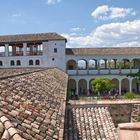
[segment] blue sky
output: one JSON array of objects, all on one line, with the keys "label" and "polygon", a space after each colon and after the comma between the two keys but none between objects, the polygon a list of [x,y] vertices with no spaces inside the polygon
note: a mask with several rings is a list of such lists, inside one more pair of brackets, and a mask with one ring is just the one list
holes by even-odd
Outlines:
[{"label": "blue sky", "polygon": [[0,0],[0,18],[1,16],[0,25],[0,35],[15,34],[37,33],[46,32],[57,32],[67,37],[68,41],[67,47],[120,47],[129,46],[131,47],[140,46],[140,0],[123,0],[125,1],[119,0]]}]

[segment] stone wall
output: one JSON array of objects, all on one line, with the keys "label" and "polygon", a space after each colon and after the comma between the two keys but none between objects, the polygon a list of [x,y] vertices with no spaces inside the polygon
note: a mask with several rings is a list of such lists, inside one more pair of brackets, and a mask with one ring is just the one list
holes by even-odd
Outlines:
[{"label": "stone wall", "polygon": [[134,104],[132,108],[131,118],[131,122],[135,122],[139,121],[140,123],[140,104]]},{"label": "stone wall", "polygon": [[131,120],[131,114],[132,108],[132,104],[111,104],[113,105],[109,105],[109,110],[112,117],[114,123],[117,128],[117,124],[122,123],[130,122]]}]

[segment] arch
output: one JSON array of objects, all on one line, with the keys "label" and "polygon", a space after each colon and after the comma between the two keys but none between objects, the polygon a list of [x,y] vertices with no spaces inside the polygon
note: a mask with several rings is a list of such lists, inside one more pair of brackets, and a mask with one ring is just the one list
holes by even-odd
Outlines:
[{"label": "arch", "polygon": [[72,96],[76,94],[76,81],[73,79],[69,79],[68,82],[68,91],[70,96]]},{"label": "arch", "polygon": [[111,59],[110,62],[110,68],[112,69],[116,69],[117,67],[117,61],[118,63],[117,59]]},{"label": "arch", "polygon": [[115,78],[114,77],[111,81],[111,82],[113,85],[112,93],[114,96],[114,94],[119,92],[119,80]]},{"label": "arch", "polygon": [[33,60],[29,60],[29,65],[33,65]]},{"label": "arch", "polygon": [[1,60],[0,62],[0,66],[3,66],[3,62]]},{"label": "arch", "polygon": [[125,78],[123,80],[122,78],[121,85],[121,89],[122,93],[125,93],[129,91],[129,85],[130,87],[129,80],[130,79]]},{"label": "arch", "polygon": [[16,65],[19,66],[21,65],[21,61],[19,60],[17,60]]},{"label": "arch", "polygon": [[74,60],[70,60],[66,62],[68,63],[66,64],[67,70],[76,70],[77,65],[76,67],[76,61]]},{"label": "arch", "polygon": [[78,69],[82,70],[83,69],[87,69],[87,61],[83,59],[79,60],[78,61],[77,66],[78,64]]},{"label": "arch", "polygon": [[131,64],[129,59],[125,59],[127,58],[123,59],[122,60],[120,63],[121,70],[122,69],[129,69]]},{"label": "arch", "polygon": [[97,69],[97,60],[93,59],[92,59],[90,61],[89,59],[88,65],[89,69]]},{"label": "arch", "polygon": [[35,65],[40,65],[40,60],[37,59],[35,62]]},{"label": "arch", "polygon": [[87,95],[87,81],[84,79],[80,79],[78,83],[78,87],[79,95]]},{"label": "arch", "polygon": [[105,69],[109,68],[109,61],[106,59],[102,59],[99,61],[100,69]]},{"label": "arch", "polygon": [[14,66],[15,64],[14,60],[11,60],[10,63],[11,66]]},{"label": "arch", "polygon": [[140,67],[140,59],[136,58],[132,60],[132,68],[135,69],[139,69]]},{"label": "arch", "polygon": [[90,95],[93,95],[94,94],[94,90],[93,90],[91,82],[96,79],[90,79],[89,84],[89,91]]},{"label": "arch", "polygon": [[132,81],[132,91],[135,93],[139,93],[140,91],[140,87],[139,89],[140,85],[139,80],[136,78],[135,77]]}]

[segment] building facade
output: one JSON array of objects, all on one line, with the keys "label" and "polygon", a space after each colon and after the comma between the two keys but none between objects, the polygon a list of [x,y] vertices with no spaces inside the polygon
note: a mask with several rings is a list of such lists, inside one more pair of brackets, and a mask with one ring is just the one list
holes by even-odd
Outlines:
[{"label": "building facade", "polygon": [[65,54],[66,42],[67,40],[63,37],[59,35],[56,33],[44,33],[40,34],[34,34],[16,35],[0,36],[0,68],[12,68],[31,67],[60,67],[64,72],[65,68]]},{"label": "building facade", "polygon": [[140,65],[140,48],[138,47],[128,48],[130,47],[120,48],[66,48],[67,39],[56,33],[43,33],[41,34],[34,34],[16,35],[0,36],[0,68],[20,68],[24,67],[45,68],[52,68],[56,67],[66,72],[69,76],[68,91],[78,95],[89,95],[93,93],[91,86],[91,81],[94,79],[104,77],[110,79],[114,85],[114,90],[120,94],[124,93],[127,91],[133,91],[138,93],[140,92],[140,88],[138,79],[136,78],[127,77],[127,74],[134,73],[138,72]]}]

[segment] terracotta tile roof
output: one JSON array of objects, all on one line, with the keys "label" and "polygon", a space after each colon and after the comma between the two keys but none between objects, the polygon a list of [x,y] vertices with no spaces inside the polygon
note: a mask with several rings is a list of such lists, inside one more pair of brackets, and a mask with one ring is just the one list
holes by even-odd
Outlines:
[{"label": "terracotta tile roof", "polygon": [[124,55],[133,55],[131,54],[136,55],[134,54],[139,55],[140,53],[140,47],[126,47],[122,48],[116,47],[118,48],[67,48],[66,50],[66,54],[69,55],[119,55],[117,54]]},{"label": "terracotta tile roof", "polygon": [[28,74],[34,72],[40,71],[44,69],[37,69],[39,68],[33,69],[29,68],[31,69],[23,68],[17,69],[11,68],[13,69],[0,69],[0,80],[3,79],[4,79],[16,76],[21,75]]},{"label": "terracotta tile roof", "polygon": [[23,140],[23,139],[20,135],[18,131],[17,131],[15,127],[11,122],[3,113],[3,112],[0,111],[0,139],[3,140]]},{"label": "terracotta tile roof", "polygon": [[24,34],[14,35],[10,35],[0,36],[0,41],[1,45],[3,43],[22,42],[34,41],[36,42],[41,41],[56,40],[63,40],[67,41],[66,38],[65,38],[62,36],[56,33],[39,33],[37,34]]},{"label": "terracotta tile roof", "polygon": [[79,139],[86,140],[118,140],[118,138],[115,126],[114,125],[110,114],[107,107],[100,107],[102,106],[94,107],[95,106],[91,107],[82,106],[80,107],[76,107],[68,108],[67,111],[66,116],[68,120],[67,121],[65,125],[65,140],[75,140]]},{"label": "terracotta tile roof", "polygon": [[24,139],[29,140],[62,140],[63,138],[64,125],[65,105],[66,94],[67,84],[67,75],[61,71],[56,69],[48,69],[50,70],[45,70],[17,76],[2,80],[0,80],[0,110],[13,126],[11,127],[14,128],[15,133],[19,134],[20,137]]}]

